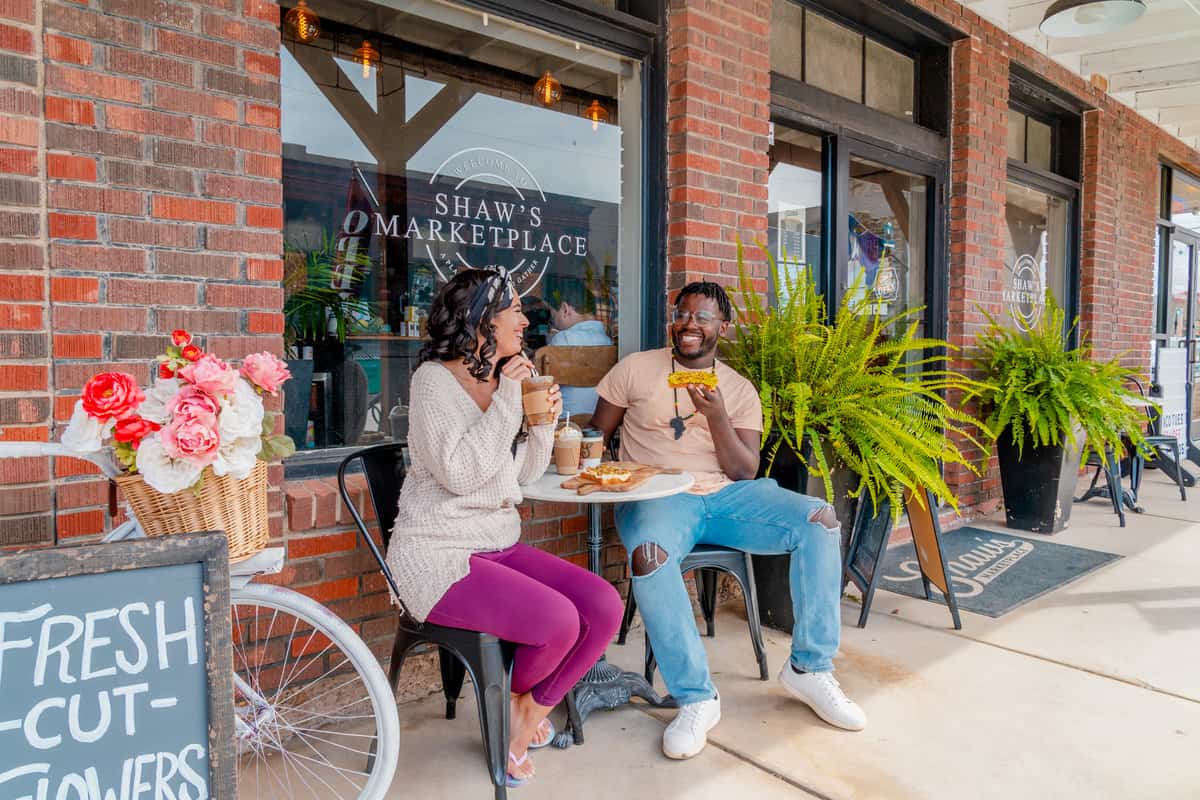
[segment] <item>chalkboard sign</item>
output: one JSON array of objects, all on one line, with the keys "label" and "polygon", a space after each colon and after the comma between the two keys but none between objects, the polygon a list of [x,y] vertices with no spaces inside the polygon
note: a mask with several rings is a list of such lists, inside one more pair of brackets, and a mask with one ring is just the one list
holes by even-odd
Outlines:
[{"label": "chalkboard sign", "polygon": [[195,533],[86,546],[0,555],[0,797],[21,800],[102,800],[109,798],[152,800],[234,799],[232,693],[227,542],[223,533]]}]

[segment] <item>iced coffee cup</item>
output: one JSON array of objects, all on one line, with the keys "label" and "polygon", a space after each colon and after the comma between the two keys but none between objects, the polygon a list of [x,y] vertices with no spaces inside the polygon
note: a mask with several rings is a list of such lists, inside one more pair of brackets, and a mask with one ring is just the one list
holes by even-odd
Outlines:
[{"label": "iced coffee cup", "polygon": [[555,434],[555,440],[553,450],[553,458],[557,472],[562,475],[569,475],[576,474],[580,468],[580,460],[583,435],[579,427],[569,421],[560,425]]},{"label": "iced coffee cup", "polygon": [[552,376],[543,375],[525,378],[522,382],[522,402],[527,425],[531,427],[551,423],[557,420],[549,398],[549,392],[554,380]]},{"label": "iced coffee cup", "polygon": [[597,429],[589,428],[582,433],[581,450],[581,463],[583,468],[597,467],[601,464],[603,452],[603,434]]}]

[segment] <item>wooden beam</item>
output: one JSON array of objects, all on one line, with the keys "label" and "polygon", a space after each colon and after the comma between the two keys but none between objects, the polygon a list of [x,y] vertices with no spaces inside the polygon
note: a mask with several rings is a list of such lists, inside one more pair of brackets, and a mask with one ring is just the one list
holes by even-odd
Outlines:
[{"label": "wooden beam", "polygon": [[1193,22],[1189,39],[1127,47],[1115,46],[1103,52],[1088,53],[1082,56],[1080,74],[1087,75],[1098,73],[1107,75],[1119,72],[1182,64],[1195,60],[1197,55],[1196,26]]},{"label": "wooden beam", "polygon": [[1154,108],[1159,109],[1196,105],[1200,105],[1200,83],[1164,89],[1136,92],[1135,108],[1140,109]]},{"label": "wooden beam", "polygon": [[[1140,70],[1134,70],[1109,75],[1109,91],[1113,94],[1135,90],[1140,91],[1169,88],[1181,84],[1200,82],[1200,60],[1183,64]],[[1197,44],[1197,55],[1200,55],[1200,44]]]},{"label": "wooden beam", "polygon": [[1050,39],[1047,53],[1055,58],[1073,54],[1086,54],[1174,41],[1190,44],[1193,59],[1197,48],[1196,38],[1200,25],[1200,16],[1189,7],[1157,14],[1145,14],[1139,19],[1115,32],[1095,36]]}]

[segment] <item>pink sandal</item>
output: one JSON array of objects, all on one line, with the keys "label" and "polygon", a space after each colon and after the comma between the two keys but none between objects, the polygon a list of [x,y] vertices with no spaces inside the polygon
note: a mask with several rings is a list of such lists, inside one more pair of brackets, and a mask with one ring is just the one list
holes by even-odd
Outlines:
[{"label": "pink sandal", "polygon": [[529,749],[538,749],[550,746],[553,742],[557,734],[557,731],[552,721],[547,716],[537,727],[535,734],[540,734],[547,725],[550,730],[544,741],[538,742],[531,742],[528,746]]},{"label": "pink sandal", "polygon": [[[506,784],[508,788],[516,788],[525,785],[532,778],[520,778],[514,775],[510,772],[506,770]],[[518,760],[515,755],[510,750],[508,754],[509,761],[513,766],[520,767],[527,761],[529,756],[528,752]]]}]

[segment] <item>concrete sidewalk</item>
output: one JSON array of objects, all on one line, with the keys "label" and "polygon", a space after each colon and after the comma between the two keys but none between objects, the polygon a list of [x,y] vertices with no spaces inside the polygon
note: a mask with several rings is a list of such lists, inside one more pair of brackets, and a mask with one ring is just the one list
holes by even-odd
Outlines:
[{"label": "concrete sidewalk", "polygon": [[[1121,554],[1125,557],[995,620],[963,611],[964,630],[953,631],[945,607],[879,590],[867,628],[844,627],[838,678],[871,717],[867,731],[853,734],[832,729],[770,682],[759,682],[744,621],[732,605],[718,619],[716,639],[704,639],[723,702],[723,718],[704,753],[689,762],[671,762],[659,753],[660,734],[670,715],[638,706],[594,714],[586,723],[587,743],[579,748],[536,751],[537,778],[510,795],[525,800],[540,798],[832,798],[836,800],[931,798],[1142,798],[1190,800],[1200,796],[1200,500],[1180,501],[1174,485],[1152,470],[1142,493],[1147,514],[1128,516],[1128,527],[1120,529],[1109,505],[1100,500],[1074,506],[1071,529],[1052,540]],[[490,798],[472,698],[464,696],[457,721],[446,722],[440,695],[402,706],[402,754],[393,797]],[[641,669],[642,637],[635,632],[625,647],[611,646],[609,659],[630,669]],[[766,631],[772,675],[787,659],[788,636]],[[859,606],[847,600],[843,619],[856,620]]]}]

